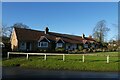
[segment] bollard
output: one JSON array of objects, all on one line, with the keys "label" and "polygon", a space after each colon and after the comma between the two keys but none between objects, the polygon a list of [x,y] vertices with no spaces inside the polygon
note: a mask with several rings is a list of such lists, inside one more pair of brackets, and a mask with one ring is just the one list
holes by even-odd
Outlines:
[{"label": "bollard", "polygon": [[63,61],[65,61],[65,54],[63,54]]},{"label": "bollard", "polygon": [[109,63],[109,54],[107,57],[107,63]]},{"label": "bollard", "polygon": [[46,60],[46,55],[45,53],[44,60]]},{"label": "bollard", "polygon": [[8,52],[7,55],[7,59],[9,59],[9,53],[11,52]]},{"label": "bollard", "polygon": [[26,58],[28,61],[29,57],[29,54],[27,52],[27,56]]},{"label": "bollard", "polygon": [[84,54],[82,57],[82,61],[84,62]]}]

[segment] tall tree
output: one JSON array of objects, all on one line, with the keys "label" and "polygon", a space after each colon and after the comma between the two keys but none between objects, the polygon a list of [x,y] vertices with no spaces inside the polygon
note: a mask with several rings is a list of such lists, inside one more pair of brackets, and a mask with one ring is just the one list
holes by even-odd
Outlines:
[{"label": "tall tree", "polygon": [[29,26],[26,25],[22,23],[16,23],[12,26],[10,27],[14,28],[12,27],[24,28],[29,29]]},{"label": "tall tree", "polygon": [[2,28],[1,26],[1,30],[3,31],[0,31],[0,35],[4,36],[5,37],[10,37],[11,34],[14,27],[23,28],[24,28],[28,29],[30,27],[22,23],[15,23],[14,25],[9,27],[5,25],[4,24]]},{"label": "tall tree", "polygon": [[96,40],[100,42],[104,42],[105,36],[106,38],[107,32],[111,29],[107,27],[106,26],[106,21],[104,20],[100,20],[102,21],[99,21],[96,25],[93,30],[93,36]]},{"label": "tall tree", "polygon": [[8,25],[2,25],[2,27],[0,27],[1,28],[0,35],[0,36],[5,37],[9,37],[11,33],[12,29],[13,28],[6,26]]}]

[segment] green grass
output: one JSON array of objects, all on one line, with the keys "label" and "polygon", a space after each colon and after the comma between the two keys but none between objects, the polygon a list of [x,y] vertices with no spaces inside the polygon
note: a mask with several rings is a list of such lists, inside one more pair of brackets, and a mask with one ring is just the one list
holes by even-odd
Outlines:
[{"label": "green grass", "polygon": [[116,57],[120,56],[120,53],[118,52],[100,52],[96,53],[96,55],[101,56],[108,56],[106,55],[113,56],[118,56]]},{"label": "green grass", "polygon": [[[83,64],[82,59],[82,55],[69,55],[65,56],[65,61],[62,60],[62,56],[47,56],[47,60],[45,62],[44,57],[45,56],[30,56],[28,61],[27,59],[26,61],[26,57],[13,57],[9,59],[4,59],[2,62],[2,66],[17,66],[29,68],[34,68],[47,69],[68,70],[73,70],[88,71],[118,71],[118,63],[120,62],[118,58],[118,53],[116,52],[107,52],[105,53],[97,53],[96,52],[97,56],[96,55],[90,56],[92,55],[85,55],[85,61]],[[106,55],[110,54],[108,55],[110,55],[110,63],[106,63]]]}]

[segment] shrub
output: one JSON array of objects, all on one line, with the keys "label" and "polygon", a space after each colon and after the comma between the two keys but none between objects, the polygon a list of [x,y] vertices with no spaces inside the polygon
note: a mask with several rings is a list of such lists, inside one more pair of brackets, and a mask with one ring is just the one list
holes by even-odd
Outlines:
[{"label": "shrub", "polygon": [[48,50],[43,50],[45,52]]},{"label": "shrub", "polygon": [[80,50],[77,49],[75,49],[74,52],[76,53]]},{"label": "shrub", "polygon": [[79,45],[78,48],[81,52],[83,50],[83,46]]},{"label": "shrub", "polygon": [[83,49],[83,52],[86,53],[87,51],[87,49]]},{"label": "shrub", "polygon": [[103,52],[108,51],[107,48],[103,48],[102,52],[103,50]]},{"label": "shrub", "polygon": [[56,48],[55,51],[60,51],[60,52],[64,51],[64,48],[58,47],[60,48]]},{"label": "shrub", "polygon": [[98,52],[101,52],[102,50],[103,49],[99,48],[95,50]]},{"label": "shrub", "polygon": [[93,48],[93,52],[96,52],[95,48],[94,50]]},{"label": "shrub", "polygon": [[72,51],[70,52],[72,53],[78,53],[79,51],[80,50],[76,49]]},{"label": "shrub", "polygon": [[109,51],[116,51],[118,47],[119,46],[112,46],[108,45],[107,47]]}]

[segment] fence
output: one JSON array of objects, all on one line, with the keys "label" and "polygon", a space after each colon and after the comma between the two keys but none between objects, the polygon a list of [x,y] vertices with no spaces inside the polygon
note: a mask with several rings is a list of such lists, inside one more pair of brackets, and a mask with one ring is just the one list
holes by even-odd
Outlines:
[{"label": "fence", "polygon": [[[68,54],[60,53],[62,54],[54,53],[24,53],[12,52],[8,52],[7,55],[7,59],[11,58],[10,57],[10,54],[15,54],[15,55],[19,54],[26,55],[26,59],[28,60],[29,59],[29,55],[43,55],[44,56],[44,60],[47,60],[47,55],[56,55],[63,56],[62,60],[65,61],[65,56],[70,55],[82,55],[82,61],[84,64],[85,60],[85,55],[89,55],[93,56],[93,54]],[[109,63],[109,55],[107,55],[106,58],[106,63]]]}]

